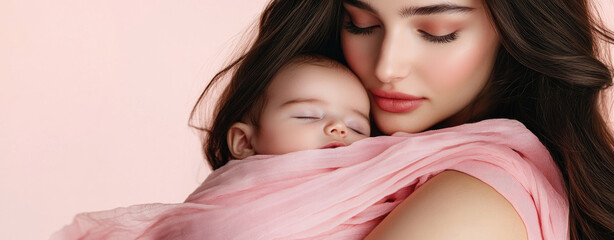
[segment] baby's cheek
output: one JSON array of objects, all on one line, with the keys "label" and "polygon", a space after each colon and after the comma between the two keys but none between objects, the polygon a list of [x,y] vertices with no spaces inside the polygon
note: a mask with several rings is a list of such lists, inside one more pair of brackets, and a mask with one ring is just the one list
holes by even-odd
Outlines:
[{"label": "baby's cheek", "polygon": [[261,129],[263,130],[260,135],[258,144],[259,154],[282,154],[290,152],[315,148],[309,141],[313,138],[305,131],[299,127],[277,125],[276,127],[267,129]]}]

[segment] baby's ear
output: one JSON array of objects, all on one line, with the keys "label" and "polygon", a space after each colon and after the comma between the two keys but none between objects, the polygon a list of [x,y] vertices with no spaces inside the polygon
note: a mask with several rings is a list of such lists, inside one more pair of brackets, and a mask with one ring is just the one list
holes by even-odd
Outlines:
[{"label": "baby's ear", "polygon": [[251,144],[251,140],[254,131],[253,127],[245,123],[237,122],[232,125],[228,131],[227,136],[227,141],[228,147],[233,158],[238,159],[242,159],[254,155],[255,151]]}]

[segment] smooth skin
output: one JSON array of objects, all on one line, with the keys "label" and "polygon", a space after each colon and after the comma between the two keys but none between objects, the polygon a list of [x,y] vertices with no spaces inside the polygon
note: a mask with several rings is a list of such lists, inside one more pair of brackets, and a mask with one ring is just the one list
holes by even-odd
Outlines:
[{"label": "smooth skin", "polygon": [[[479,0],[344,0],[345,15],[341,38],[344,55],[350,68],[354,71],[370,94],[372,115],[378,128],[387,135],[396,132],[422,132],[434,126],[453,126],[464,123],[464,113],[468,106],[483,104],[484,99],[477,99],[488,80],[494,64],[500,37],[483,2]],[[469,175],[455,171],[444,171],[431,179],[419,188],[385,218],[371,233],[367,239],[389,240],[400,239],[456,239],[460,240],[493,239],[527,239],[526,229],[519,215],[506,199],[487,184]],[[392,112],[380,107],[374,97],[373,90],[410,95],[421,100],[419,107],[407,112]]]},{"label": "smooth skin", "polygon": [[431,179],[413,193],[388,215],[365,239],[382,240],[412,239],[437,240],[471,240],[519,240],[528,239],[525,227],[520,217],[509,202],[501,195],[488,185],[478,179],[463,173],[455,171],[444,171]]}]

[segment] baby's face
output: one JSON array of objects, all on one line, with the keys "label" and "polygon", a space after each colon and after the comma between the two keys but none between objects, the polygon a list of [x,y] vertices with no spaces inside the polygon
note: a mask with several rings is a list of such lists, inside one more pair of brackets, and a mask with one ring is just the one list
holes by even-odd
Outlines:
[{"label": "baby's face", "polygon": [[321,66],[308,63],[297,63],[286,67],[278,73],[267,90],[267,102],[260,117],[260,126],[253,137],[251,142],[257,154],[280,154],[302,150],[346,146],[358,140],[366,138],[370,135],[369,115],[370,105],[367,93],[355,75],[348,70],[338,66]]}]

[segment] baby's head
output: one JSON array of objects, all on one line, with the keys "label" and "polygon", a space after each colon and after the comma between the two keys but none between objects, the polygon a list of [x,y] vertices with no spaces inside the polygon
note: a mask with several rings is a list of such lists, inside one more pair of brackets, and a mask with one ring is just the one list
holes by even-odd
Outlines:
[{"label": "baby's head", "polygon": [[234,123],[227,132],[228,149],[233,158],[240,159],[256,154],[282,154],[301,150],[325,148],[331,148],[349,145],[358,140],[366,138],[370,135],[370,126],[369,115],[370,105],[367,93],[356,76],[345,66],[335,61],[319,55],[303,55],[293,59],[276,74],[267,89],[262,102],[262,109],[255,120]]}]

